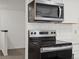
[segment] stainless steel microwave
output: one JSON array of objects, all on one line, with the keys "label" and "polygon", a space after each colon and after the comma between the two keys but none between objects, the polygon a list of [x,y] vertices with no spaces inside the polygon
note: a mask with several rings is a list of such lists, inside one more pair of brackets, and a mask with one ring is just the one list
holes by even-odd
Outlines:
[{"label": "stainless steel microwave", "polygon": [[28,12],[29,16],[29,20],[32,21],[49,21],[58,22],[62,22],[64,19],[64,4],[59,2],[56,2],[58,3],[51,1],[53,0],[34,0],[34,1],[30,3],[28,8],[29,14]]}]

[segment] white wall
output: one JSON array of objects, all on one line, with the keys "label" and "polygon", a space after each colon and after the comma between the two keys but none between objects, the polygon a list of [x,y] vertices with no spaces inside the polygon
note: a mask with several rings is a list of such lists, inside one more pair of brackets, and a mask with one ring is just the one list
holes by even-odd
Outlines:
[{"label": "white wall", "polygon": [[24,29],[25,25],[24,27],[25,23],[25,18],[24,13],[25,15],[24,10],[24,1],[22,0],[0,0],[0,25],[1,23],[0,29],[4,30],[3,29],[5,30],[6,28],[8,31],[8,48],[12,49],[13,47],[13,49],[16,48],[24,48],[25,42],[25,41],[24,38],[25,40],[24,36],[25,32],[24,34],[25,27]]}]

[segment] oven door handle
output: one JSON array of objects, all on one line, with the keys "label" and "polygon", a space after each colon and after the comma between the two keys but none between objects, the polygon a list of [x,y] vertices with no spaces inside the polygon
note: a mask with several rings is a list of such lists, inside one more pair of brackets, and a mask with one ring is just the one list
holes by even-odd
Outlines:
[{"label": "oven door handle", "polygon": [[68,49],[72,49],[72,44],[71,46],[67,46],[55,47],[50,47],[40,48],[40,51],[41,53],[54,51],[63,50]]}]

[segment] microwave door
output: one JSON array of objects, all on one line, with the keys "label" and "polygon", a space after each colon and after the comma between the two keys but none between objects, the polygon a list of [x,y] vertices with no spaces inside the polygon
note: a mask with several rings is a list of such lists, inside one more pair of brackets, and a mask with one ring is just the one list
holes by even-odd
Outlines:
[{"label": "microwave door", "polygon": [[36,11],[36,17],[49,18],[59,18],[59,7],[57,6],[51,6],[47,5],[37,4]]}]

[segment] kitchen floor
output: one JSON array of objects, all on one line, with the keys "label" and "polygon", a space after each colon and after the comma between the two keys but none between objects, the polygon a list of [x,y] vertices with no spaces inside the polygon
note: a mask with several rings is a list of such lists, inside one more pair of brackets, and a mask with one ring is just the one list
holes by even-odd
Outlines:
[{"label": "kitchen floor", "polygon": [[12,49],[14,50],[10,50],[8,51],[9,55],[7,56],[3,56],[2,52],[0,50],[0,59],[25,59],[25,49]]}]

